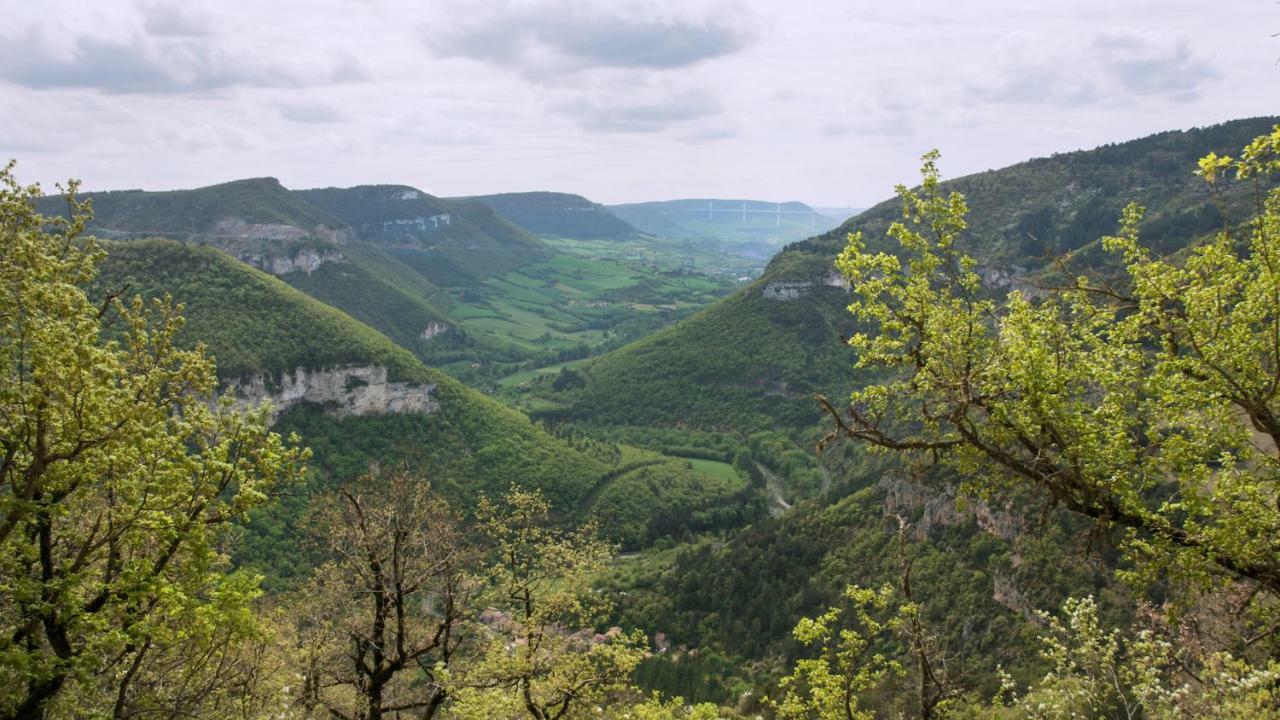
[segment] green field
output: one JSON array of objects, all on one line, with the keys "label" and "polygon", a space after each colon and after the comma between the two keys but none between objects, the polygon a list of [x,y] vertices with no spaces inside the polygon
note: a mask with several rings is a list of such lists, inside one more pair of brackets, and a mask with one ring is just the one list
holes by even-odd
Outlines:
[{"label": "green field", "polygon": [[450,315],[460,331],[428,347],[426,360],[472,383],[494,383],[495,389],[509,389],[665,327],[731,292],[739,282],[726,276],[710,276],[699,271],[649,264],[617,255],[607,257],[591,250],[591,242],[563,241],[573,246],[561,248],[550,258],[470,285],[447,288],[451,303]]},{"label": "green field", "polygon": [[580,364],[583,359],[567,361],[529,370],[522,371],[503,377],[498,384],[503,390],[520,388],[538,377],[554,375],[563,368],[573,368]]},{"label": "green field", "polygon": [[775,248],[763,254],[755,249],[736,247],[708,240],[691,240],[647,237],[634,239],[616,240],[603,239],[595,240],[556,238],[544,238],[544,243],[561,253],[612,260],[653,271],[681,271],[704,275],[714,278],[731,278],[755,277],[762,271]]},{"label": "green field", "polygon": [[742,482],[742,477],[738,470],[728,463],[697,458],[687,458],[694,470],[719,479],[737,482]]}]

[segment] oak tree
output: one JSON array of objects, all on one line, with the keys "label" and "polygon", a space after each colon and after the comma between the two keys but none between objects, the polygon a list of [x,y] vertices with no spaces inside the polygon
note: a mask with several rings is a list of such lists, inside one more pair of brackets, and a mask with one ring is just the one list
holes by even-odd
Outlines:
[{"label": "oak tree", "polygon": [[304,667],[303,707],[326,717],[376,720],[390,714],[432,718],[442,708],[450,693],[444,682],[467,636],[468,622],[476,613],[471,601],[475,587],[475,554],[452,511],[423,478],[399,470],[386,477],[366,476],[335,493],[319,497],[315,525],[332,559],[319,567],[302,591],[298,617]]},{"label": "oak tree", "polygon": [[[139,695],[152,686],[139,684],[167,648],[228,640],[213,628],[250,629],[244,610],[257,592],[256,578],[228,570],[223,544],[229,524],[264,500],[269,490],[298,476],[306,455],[267,430],[267,410],[239,411],[229,397],[216,400],[217,384],[213,361],[200,348],[182,349],[175,344],[182,309],[168,300],[126,302],[113,295],[95,304],[87,291],[104,251],[82,232],[91,209],[69,195],[71,219],[42,217],[33,207],[41,191],[17,184],[10,165],[0,171],[0,717],[29,718],[76,712],[126,715],[139,704],[164,701]],[[231,678],[201,675],[215,690]]]}]

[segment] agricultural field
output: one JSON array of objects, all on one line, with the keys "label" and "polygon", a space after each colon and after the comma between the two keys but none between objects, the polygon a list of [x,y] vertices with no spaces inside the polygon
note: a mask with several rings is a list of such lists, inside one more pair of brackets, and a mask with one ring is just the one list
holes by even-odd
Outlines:
[{"label": "agricultural field", "polygon": [[580,360],[654,332],[730,293],[740,282],[734,278],[664,265],[646,264],[615,252],[611,258],[591,252],[587,243],[573,240],[575,247],[538,262],[469,285],[447,288],[453,302],[450,315],[460,331],[443,343],[435,364],[464,380],[494,389],[515,387],[541,374],[556,372]]},{"label": "agricultural field", "polygon": [[625,239],[576,239],[543,237],[544,243],[562,253],[617,261],[631,266],[656,271],[681,271],[723,278],[754,278],[762,272],[773,252],[761,253],[756,248],[729,245],[705,239],[678,239],[651,237],[641,237]]}]

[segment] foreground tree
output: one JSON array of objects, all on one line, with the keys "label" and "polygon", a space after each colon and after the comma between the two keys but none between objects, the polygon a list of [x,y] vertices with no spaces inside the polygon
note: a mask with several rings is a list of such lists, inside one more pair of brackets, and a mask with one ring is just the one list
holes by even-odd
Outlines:
[{"label": "foreground tree", "polygon": [[604,570],[615,549],[600,540],[591,525],[570,532],[555,528],[549,506],[541,494],[512,488],[499,504],[481,501],[477,521],[490,546],[491,607],[484,612],[487,636],[479,659],[456,678],[462,687],[453,711],[457,718],[531,718],[535,720],[558,720],[597,715],[601,708],[638,694],[630,685],[630,676],[643,656],[643,634],[626,635],[617,630],[599,636],[589,628],[608,608],[608,600],[594,592],[590,582]]},{"label": "foreground tree", "polygon": [[798,660],[792,673],[779,682],[780,698],[769,703],[782,720],[872,720],[876,714],[862,703],[861,696],[890,678],[904,673],[898,661],[872,649],[871,644],[883,635],[899,630],[903,621],[898,609],[892,607],[893,589],[887,586],[878,590],[849,586],[844,593],[842,605],[830,608],[820,616],[802,619],[793,630],[795,639],[813,650],[816,656]]},{"label": "foreground tree", "polygon": [[1119,234],[1100,242],[1123,263],[1122,279],[1114,283],[1083,276],[1035,301],[1014,291],[1002,305],[981,287],[974,260],[956,246],[965,226],[965,199],[941,189],[934,154],[926,156],[920,189],[898,188],[904,218],[889,229],[896,253],[870,251],[860,234],[852,234],[837,264],[854,288],[850,309],[860,325],[849,343],[858,351],[858,365],[889,379],[855,390],[845,414],[827,405],[838,426],[835,434],[897,452],[920,455],[956,468],[974,493],[987,494],[1024,483],[1039,489],[1053,502],[1122,532],[1125,550],[1147,580],[1159,578],[1190,594],[1224,583],[1243,583],[1254,595],[1254,609],[1264,613],[1280,592],[1280,452],[1280,190],[1268,189],[1280,172],[1280,129],[1251,143],[1239,160],[1210,156],[1200,163],[1211,188],[1233,174],[1239,182],[1257,182],[1258,214],[1174,259],[1156,258],[1138,242],[1141,207],[1127,208]]},{"label": "foreground tree", "polygon": [[[85,289],[104,253],[82,233],[89,209],[72,200],[71,221],[39,216],[32,207],[39,188],[18,186],[9,165],[0,174],[0,602],[0,717],[27,718],[65,714],[129,715],[135,708],[166,702],[163,696],[143,697],[150,690],[178,690],[142,682],[158,668],[153,662],[179,646],[184,654],[200,652],[200,643],[236,642],[227,629],[250,630],[243,612],[257,592],[255,579],[228,571],[220,547],[227,525],[261,502],[272,488],[297,476],[305,455],[266,430],[266,411],[236,412],[228,399],[210,405],[218,386],[212,361],[199,350],[178,350],[173,339],[181,325],[180,308],[169,302],[91,302]],[[211,698],[233,678],[214,667],[199,675]]]},{"label": "foreground tree", "polygon": [[309,715],[316,712],[325,717],[376,720],[390,714],[432,719],[449,697],[443,682],[467,636],[464,620],[476,615],[470,598],[475,587],[475,556],[451,511],[423,479],[401,471],[386,477],[364,477],[338,493],[318,499],[317,528],[334,559],[319,567],[302,593],[298,618],[304,664],[303,706]]},{"label": "foreground tree", "polygon": [[[982,497],[1026,485],[1043,492],[1050,502],[1118,531],[1127,562],[1122,577],[1170,602],[1146,629],[1103,630],[1091,599],[1067,602],[1065,623],[1045,616],[1050,632],[1041,640],[1052,671],[1011,704],[934,707],[957,717],[1061,718],[1070,717],[1251,717],[1270,711],[1280,693],[1280,667],[1275,660],[1280,594],[1280,193],[1280,127],[1250,144],[1238,159],[1209,155],[1199,167],[1212,192],[1230,180],[1254,184],[1257,214],[1171,259],[1157,258],[1139,243],[1142,208],[1127,207],[1118,235],[1100,240],[1123,268],[1110,276],[1074,278],[1031,299],[1013,291],[1003,303],[981,285],[974,260],[959,250],[967,209],[962,195],[942,192],[934,152],[924,157],[923,184],[916,190],[898,186],[904,217],[888,229],[894,252],[874,252],[854,233],[836,264],[852,285],[857,365],[884,379],[853,392],[846,412],[821,399],[837,428],[823,443],[843,437],[954,469],[968,491]],[[867,632],[834,636],[823,617],[797,628],[820,644],[822,661],[805,661],[785,688],[796,716],[856,717],[857,706],[837,703],[842,688],[867,684],[879,665],[849,659],[869,641]],[[1205,615],[1207,608],[1216,625],[1234,628],[1214,644],[1191,636],[1178,619]],[[795,694],[800,684],[823,691]]]}]

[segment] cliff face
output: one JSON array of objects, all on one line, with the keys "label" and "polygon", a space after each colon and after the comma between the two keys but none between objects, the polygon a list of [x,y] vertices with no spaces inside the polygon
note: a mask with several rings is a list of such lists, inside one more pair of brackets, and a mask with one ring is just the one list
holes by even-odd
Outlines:
[{"label": "cliff face", "polygon": [[449,326],[443,323],[433,321],[428,324],[426,328],[421,332],[420,337],[425,340],[445,332],[449,331]]},{"label": "cliff face", "polygon": [[1026,530],[1024,519],[1018,515],[1012,505],[995,506],[979,498],[967,498],[962,502],[957,502],[955,487],[947,486],[934,486],[895,475],[887,475],[878,482],[878,488],[885,493],[885,516],[899,516],[911,521],[913,540],[925,541],[933,529],[960,525],[972,519],[981,531],[1008,542],[1014,542]]},{"label": "cliff face", "polygon": [[776,281],[767,284],[761,291],[762,296],[767,299],[779,301],[795,300],[809,293],[814,283],[807,281]]},{"label": "cliff face", "polygon": [[[934,530],[964,524],[972,520],[980,531],[1009,543],[1015,548],[1014,565],[1015,570],[1020,562],[1017,550],[1022,537],[1028,530],[1026,519],[1019,514],[1011,502],[996,506],[975,497],[958,503],[955,488],[948,486],[933,486],[896,476],[884,476],[877,487],[885,493],[884,506],[885,516],[910,523],[911,540],[925,543]],[[992,599],[1009,610],[1019,613],[1029,620],[1034,618],[1033,608],[1019,586],[1016,575],[995,569],[993,573]]]},{"label": "cliff face", "polygon": [[307,248],[290,255],[273,255],[264,253],[241,252],[236,254],[237,259],[264,271],[277,276],[295,272],[302,272],[309,275],[325,264],[346,262],[346,258],[336,250],[320,250]]},{"label": "cliff face", "polygon": [[317,369],[297,368],[291,373],[286,373],[277,380],[258,375],[226,382],[223,386],[235,394],[239,402],[250,406],[270,401],[275,416],[301,403],[314,403],[324,406],[327,413],[338,416],[356,416],[407,413],[433,413],[440,407],[432,394],[436,386],[432,384],[423,385],[387,381],[387,368],[374,365],[351,365]]}]

